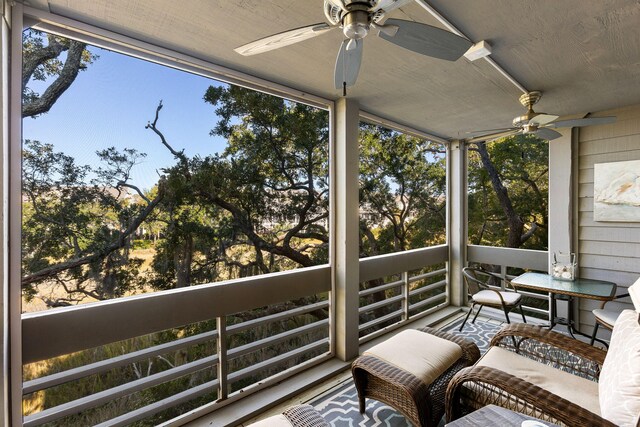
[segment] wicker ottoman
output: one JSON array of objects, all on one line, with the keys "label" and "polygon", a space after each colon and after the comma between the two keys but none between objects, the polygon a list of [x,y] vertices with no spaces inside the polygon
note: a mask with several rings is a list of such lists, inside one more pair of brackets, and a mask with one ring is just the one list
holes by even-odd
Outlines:
[{"label": "wicker ottoman", "polygon": [[283,413],[259,421],[250,425],[250,427],[329,427],[329,425],[315,409],[309,405],[297,405],[286,409]]},{"label": "wicker ottoman", "polygon": [[480,357],[479,349],[473,342],[457,336],[431,328],[424,328],[420,330],[406,330],[365,352],[352,363],[352,374],[358,392],[360,413],[364,413],[366,397],[386,403],[403,414],[412,423],[417,426],[437,426],[444,413],[446,388],[451,377],[462,368],[473,365]]}]

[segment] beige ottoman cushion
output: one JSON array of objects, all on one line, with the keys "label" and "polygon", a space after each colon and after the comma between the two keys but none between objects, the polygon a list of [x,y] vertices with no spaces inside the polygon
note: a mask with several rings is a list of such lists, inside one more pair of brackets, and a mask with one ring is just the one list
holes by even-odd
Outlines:
[{"label": "beige ottoman cushion", "polygon": [[497,369],[522,379],[599,415],[598,383],[568,373],[538,362],[497,346],[493,346],[487,352],[476,364],[476,366],[485,366]]},{"label": "beige ottoman cushion", "polygon": [[374,356],[411,374],[420,379],[424,384],[428,385],[441,375],[462,356],[462,349],[458,344],[417,330],[406,330],[364,352],[364,355]]}]

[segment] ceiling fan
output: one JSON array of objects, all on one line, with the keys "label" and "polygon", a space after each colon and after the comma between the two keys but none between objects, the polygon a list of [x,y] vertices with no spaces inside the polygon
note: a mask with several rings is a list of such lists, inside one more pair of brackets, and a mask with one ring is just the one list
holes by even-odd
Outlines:
[{"label": "ceiling fan", "polygon": [[324,11],[327,23],[319,23],[290,30],[259,39],[234,49],[237,53],[246,56],[262,53],[306,40],[323,34],[337,28],[341,28],[346,39],[341,44],[336,61],[334,77],[336,89],[344,89],[355,84],[362,60],[363,40],[373,28],[381,38],[406,49],[427,56],[453,61],[461,57],[472,45],[470,41],[445,30],[418,22],[396,19],[385,19],[390,12],[414,0],[324,0]]},{"label": "ceiling fan", "polygon": [[615,116],[599,117],[563,120],[557,121],[560,116],[543,113],[538,113],[533,110],[533,105],[537,103],[543,94],[539,91],[534,91],[523,94],[519,99],[520,103],[527,109],[527,113],[513,119],[513,127],[509,128],[495,129],[479,131],[470,133],[471,138],[466,140],[468,142],[489,141],[518,134],[533,134],[540,138],[547,140],[553,140],[563,135],[552,128],[571,127],[581,127],[613,123],[617,120]]}]

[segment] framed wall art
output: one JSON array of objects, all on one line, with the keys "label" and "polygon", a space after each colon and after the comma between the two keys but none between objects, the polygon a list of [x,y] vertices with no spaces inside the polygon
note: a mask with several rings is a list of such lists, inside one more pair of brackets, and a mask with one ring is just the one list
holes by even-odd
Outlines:
[{"label": "framed wall art", "polygon": [[594,164],[594,221],[625,222],[640,222],[640,160]]}]

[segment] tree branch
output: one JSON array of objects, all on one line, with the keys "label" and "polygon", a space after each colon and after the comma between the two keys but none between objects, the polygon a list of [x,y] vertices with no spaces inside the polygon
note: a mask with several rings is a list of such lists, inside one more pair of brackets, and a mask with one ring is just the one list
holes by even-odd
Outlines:
[{"label": "tree branch", "polygon": [[158,184],[158,194],[138,215],[118,237],[118,239],[105,247],[91,254],[78,258],[73,259],[47,267],[38,271],[23,277],[20,283],[23,287],[35,282],[48,278],[64,271],[94,262],[104,258],[113,252],[124,247],[126,245],[128,237],[135,232],[140,225],[150,214],[163,199],[165,195],[166,186],[162,179]]},{"label": "tree branch", "polygon": [[[83,53],[86,48],[86,44],[75,41],[71,41],[69,47],[65,63],[60,73],[56,79],[45,91],[42,95],[33,101],[23,105],[22,110],[22,117],[31,117],[48,112],[53,105],[64,92],[69,88],[76,78],[82,66],[82,57]],[[34,66],[31,62],[27,65],[28,69],[23,69],[23,88],[27,86],[24,80],[27,74],[31,76],[36,67],[43,63],[41,62]],[[54,52],[58,51],[58,55],[64,48],[54,46],[50,52],[44,53],[37,58],[42,61]]]}]

